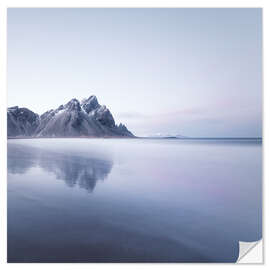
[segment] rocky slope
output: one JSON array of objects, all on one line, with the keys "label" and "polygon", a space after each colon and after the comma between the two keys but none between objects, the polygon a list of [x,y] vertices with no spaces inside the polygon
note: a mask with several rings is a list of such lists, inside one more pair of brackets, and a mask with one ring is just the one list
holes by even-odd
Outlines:
[{"label": "rocky slope", "polygon": [[13,107],[8,108],[7,117],[7,130],[8,136],[32,136],[39,125],[40,123],[39,116],[30,110],[26,108],[20,108],[17,106]]},{"label": "rocky slope", "polygon": [[50,110],[39,116],[39,115],[26,108],[12,107],[8,108],[7,114],[8,132],[8,137],[135,137],[123,124],[116,125],[113,116],[107,107],[99,104],[96,97],[92,95],[88,99],[84,99],[81,103],[76,99],[70,100],[67,104],[59,106],[56,110]]}]

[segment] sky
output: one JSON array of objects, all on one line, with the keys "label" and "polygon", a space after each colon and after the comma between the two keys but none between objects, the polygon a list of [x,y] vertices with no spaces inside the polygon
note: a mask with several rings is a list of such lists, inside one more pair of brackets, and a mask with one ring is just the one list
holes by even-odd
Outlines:
[{"label": "sky", "polygon": [[94,94],[98,99],[99,103],[108,107],[114,116],[116,123],[122,122],[136,135],[142,136],[160,134],[177,134],[194,137],[258,137],[262,135],[262,9],[189,9],[185,8],[165,9],[142,9],[54,8],[8,8],[8,106],[26,107],[40,114],[66,103],[73,98],[80,100]]}]

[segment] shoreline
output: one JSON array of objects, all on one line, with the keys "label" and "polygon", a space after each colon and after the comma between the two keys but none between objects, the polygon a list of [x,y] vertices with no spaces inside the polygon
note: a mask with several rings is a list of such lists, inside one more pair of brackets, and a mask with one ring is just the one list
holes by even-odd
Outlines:
[{"label": "shoreline", "polygon": [[12,139],[135,139],[139,137],[129,137],[115,136],[101,137],[89,136],[71,137],[24,137],[20,136],[22,137],[7,137],[7,140]]},{"label": "shoreline", "polygon": [[261,141],[264,139],[260,137],[207,137],[203,138],[199,137],[187,137],[183,138],[171,137],[140,137],[136,136],[132,137],[114,136],[97,137],[93,136],[89,136],[71,137],[25,137],[22,136],[18,137],[7,137],[7,140],[18,139],[147,139],[160,140],[158,139],[178,140],[256,140]]}]

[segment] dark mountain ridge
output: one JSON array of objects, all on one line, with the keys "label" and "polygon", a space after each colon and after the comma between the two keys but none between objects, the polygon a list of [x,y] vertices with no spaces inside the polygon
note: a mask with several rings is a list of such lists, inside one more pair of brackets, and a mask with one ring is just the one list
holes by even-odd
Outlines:
[{"label": "dark mountain ridge", "polygon": [[74,98],[64,105],[60,105],[57,109],[48,111],[40,115],[37,114],[26,108],[20,108],[17,106],[8,108],[7,113],[7,133],[8,137],[136,137],[121,123],[117,126],[113,117],[109,109],[104,105],[99,104],[96,96],[92,95],[87,99],[85,99],[80,102]]}]

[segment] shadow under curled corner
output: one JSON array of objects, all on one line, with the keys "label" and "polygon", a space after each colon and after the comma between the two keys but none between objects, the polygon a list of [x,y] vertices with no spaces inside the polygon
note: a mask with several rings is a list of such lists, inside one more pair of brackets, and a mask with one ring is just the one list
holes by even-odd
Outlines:
[{"label": "shadow under curled corner", "polygon": [[238,264],[262,264],[263,262],[263,240],[261,239],[262,240],[251,242],[247,242],[239,241],[239,254],[238,258],[236,262]]}]

